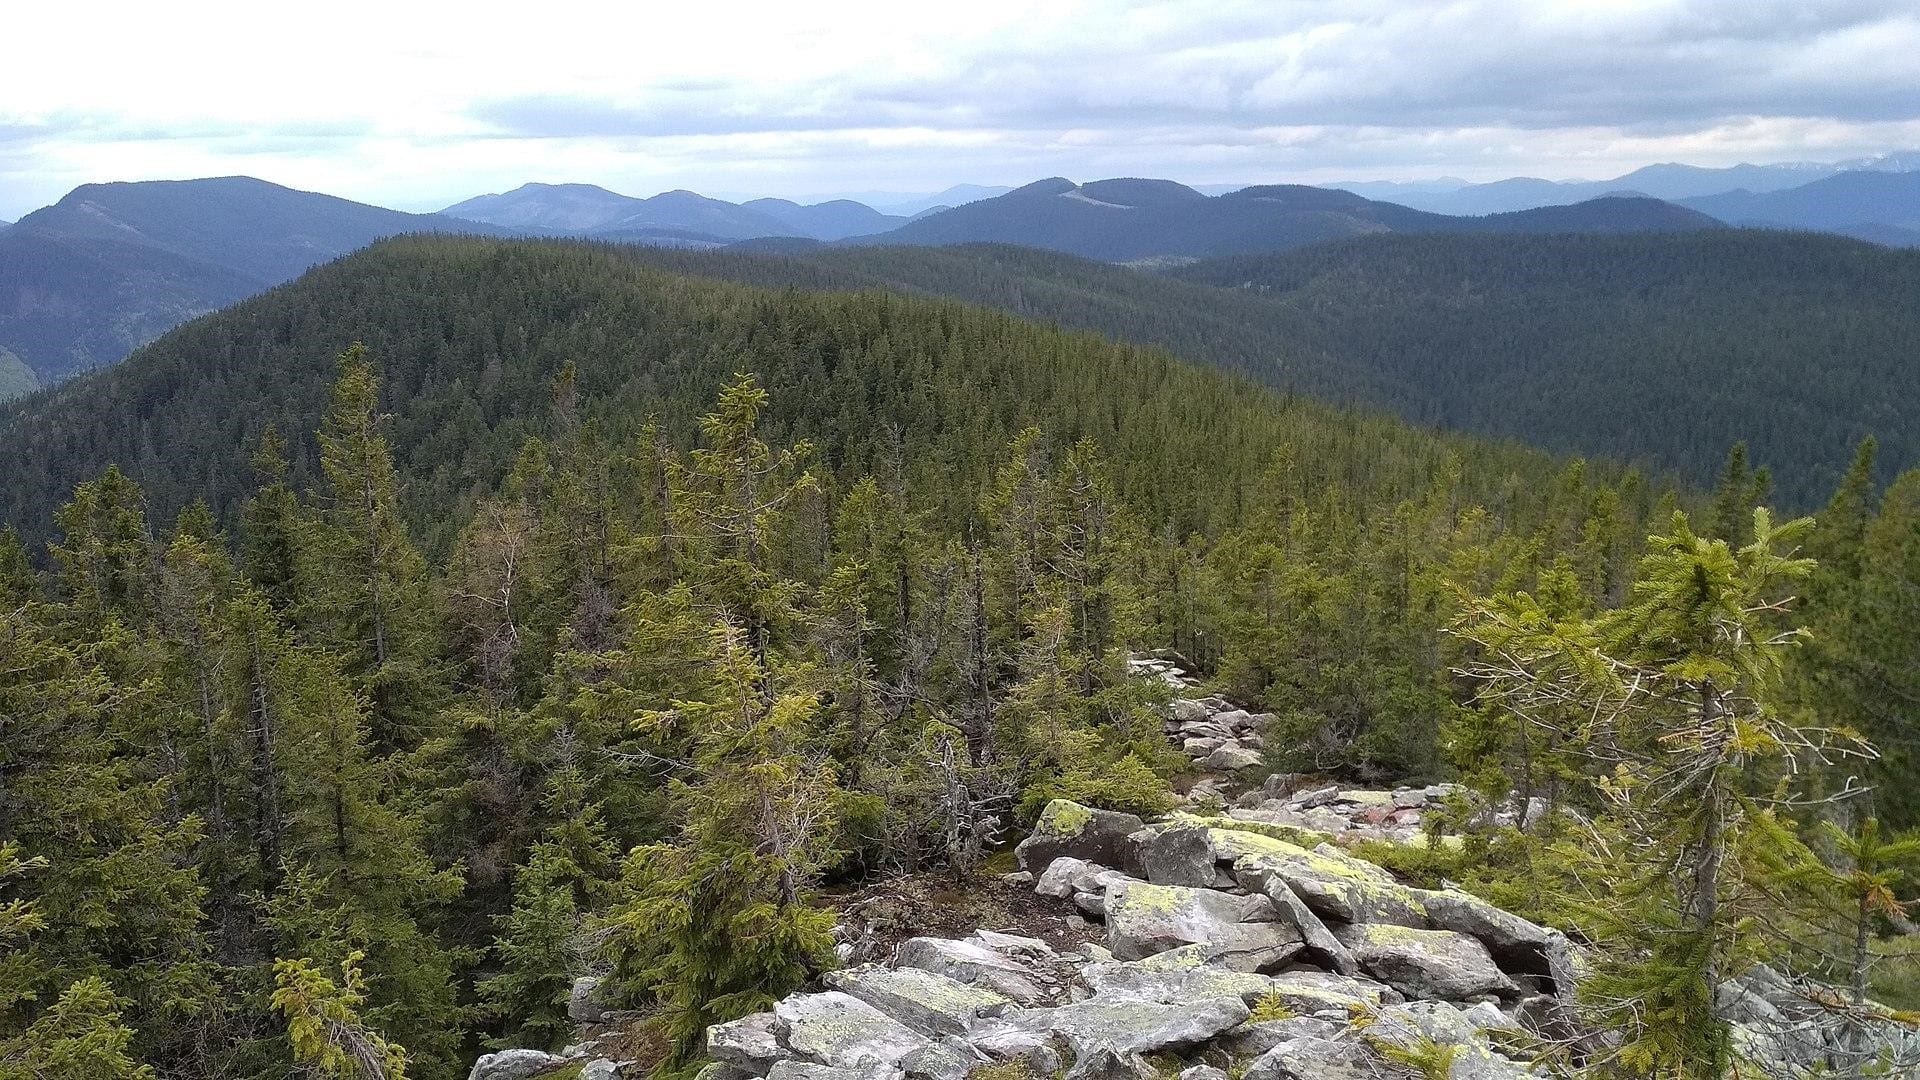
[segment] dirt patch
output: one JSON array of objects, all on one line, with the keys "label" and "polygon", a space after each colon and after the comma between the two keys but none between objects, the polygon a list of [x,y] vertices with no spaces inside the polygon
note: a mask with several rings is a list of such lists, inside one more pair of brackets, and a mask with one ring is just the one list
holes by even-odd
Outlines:
[{"label": "dirt patch", "polygon": [[1030,885],[1011,883],[989,874],[960,885],[948,874],[920,874],[886,880],[823,898],[823,902],[838,913],[840,939],[856,948],[851,963],[883,960],[891,956],[898,943],[919,936],[963,938],[980,929],[1038,938],[1060,951],[1076,950],[1083,944],[1104,939],[1104,928],[1085,919],[1069,901],[1035,894]]}]

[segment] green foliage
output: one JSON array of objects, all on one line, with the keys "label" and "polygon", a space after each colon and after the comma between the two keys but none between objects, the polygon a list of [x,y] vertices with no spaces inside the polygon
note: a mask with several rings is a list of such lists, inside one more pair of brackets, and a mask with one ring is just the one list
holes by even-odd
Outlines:
[{"label": "green foliage", "polygon": [[407,1057],[404,1048],[367,1029],[357,1013],[363,1001],[363,982],[358,967],[363,955],[354,952],[341,961],[341,981],[336,984],[305,959],[278,961],[275,966],[276,987],[271,1004],[284,1016],[295,1060],[333,1080],[405,1080]]}]

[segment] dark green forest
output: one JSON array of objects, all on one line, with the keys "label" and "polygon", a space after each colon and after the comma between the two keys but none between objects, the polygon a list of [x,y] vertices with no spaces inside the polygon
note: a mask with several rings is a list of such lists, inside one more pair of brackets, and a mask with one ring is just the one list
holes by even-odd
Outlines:
[{"label": "dark green forest", "polygon": [[[1277,717],[1268,768],[1370,782],[1460,777],[1489,792],[1542,790],[1615,827],[1568,747],[1535,747],[1507,710],[1554,680],[1491,669],[1504,656],[1599,655],[1724,699],[1746,734],[1815,726],[1856,730],[1882,755],[1812,772],[1818,785],[1866,775],[1889,827],[1919,825],[1911,705],[1920,692],[1920,471],[1882,488],[1866,441],[1811,521],[1781,524],[1755,508],[1809,482],[1733,452],[1698,486],[1328,405],[1169,355],[934,297],[745,286],[671,271],[669,257],[576,245],[412,237],[388,242],[174,333],[117,368],[35,395],[6,413],[0,631],[0,1076],[44,1078],[346,1076],[349,1056],[413,1078],[458,1078],[483,1046],[561,1046],[572,977],[591,966],[646,1020],[647,1056],[665,1077],[697,1066],[705,1024],[762,1009],[831,962],[831,915],[815,889],[915,871],[978,875],[1000,836],[978,824],[989,806],[1026,825],[1051,798],[1163,813],[1191,767],[1163,738],[1164,685],[1126,674],[1130,651],[1174,648],[1215,688]],[[1606,870],[1536,838],[1486,832],[1454,862],[1407,865],[1536,895],[1556,875],[1619,874],[1622,918],[1673,906],[1649,881],[1699,819],[1673,810],[1659,830],[1622,833],[1642,855]],[[1718,922],[1646,948],[1653,960],[1604,977],[1678,984],[1676,950],[1731,940]],[[1711,783],[1774,785],[1780,760],[1758,745]],[[1668,1020],[1648,1052],[1684,1058],[1707,1036]],[[1620,746],[1665,746],[1666,700]],[[1786,851],[1793,822],[1759,813],[1765,852]]]}]

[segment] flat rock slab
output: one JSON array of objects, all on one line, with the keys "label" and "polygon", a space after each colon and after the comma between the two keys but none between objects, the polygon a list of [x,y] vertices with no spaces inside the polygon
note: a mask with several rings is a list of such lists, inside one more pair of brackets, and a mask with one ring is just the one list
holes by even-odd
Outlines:
[{"label": "flat rock slab", "polygon": [[1108,947],[1120,960],[1135,960],[1187,944],[1201,944],[1243,949],[1297,945],[1301,939],[1297,929],[1271,920],[1276,916],[1267,897],[1244,897],[1213,890],[1137,883],[1116,883],[1108,888],[1105,909],[1108,931]]},{"label": "flat rock slab", "polygon": [[1413,999],[1459,1000],[1483,994],[1517,995],[1519,988],[1497,967],[1486,947],[1473,937],[1445,930],[1424,930],[1386,924],[1365,924],[1344,927],[1335,932],[1369,974]]},{"label": "flat rock slab", "polygon": [[1170,1004],[1213,998],[1237,998],[1250,1006],[1269,992],[1272,982],[1267,976],[1206,965],[1169,970],[1153,967],[1151,958],[1146,961],[1087,965],[1081,972],[1081,977],[1097,998],[1149,1001]]},{"label": "flat rock slab", "polygon": [[915,968],[935,973],[960,983],[993,991],[1023,1006],[1046,1004],[1053,1000],[1046,977],[1034,966],[973,941],[920,937],[902,942],[895,954],[895,968]]},{"label": "flat rock slab", "polygon": [[963,1034],[980,1017],[997,1015],[1015,1007],[1011,998],[990,989],[973,986],[921,968],[891,968],[871,964],[826,975],[827,985],[863,1001],[918,1032],[930,1036]]},{"label": "flat rock slab", "polygon": [[1403,996],[1389,986],[1371,979],[1347,977],[1316,971],[1290,971],[1269,977],[1269,990],[1294,1012],[1310,1016],[1325,1014],[1345,1020],[1356,1010],[1377,1008],[1384,1003],[1397,1003]]},{"label": "flat rock slab", "polygon": [[1107,1000],[1097,997],[1073,1004],[1012,1014],[1000,1022],[1021,1030],[1051,1032],[1065,1038],[1078,1057],[1100,1049],[1144,1054],[1195,1047],[1244,1022],[1250,1014],[1246,1005],[1237,998],[1217,998],[1174,1004],[1132,1000]]},{"label": "flat rock slab", "polygon": [[781,1043],[796,1057],[822,1065],[841,1067],[881,1065],[898,1067],[907,1057],[932,1045],[929,1039],[867,1003],[839,990],[795,995],[776,1004],[774,1011]]},{"label": "flat rock slab", "polygon": [[1021,869],[1040,874],[1056,857],[1070,856],[1109,866],[1128,865],[1128,837],[1144,825],[1137,815],[1087,807],[1067,800],[1057,799],[1048,803],[1031,833],[1015,849]]}]

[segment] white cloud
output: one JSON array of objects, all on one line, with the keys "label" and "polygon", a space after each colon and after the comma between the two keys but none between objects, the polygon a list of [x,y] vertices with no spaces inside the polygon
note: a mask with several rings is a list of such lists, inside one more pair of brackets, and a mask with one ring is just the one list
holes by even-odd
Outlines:
[{"label": "white cloud", "polygon": [[1193,182],[1531,173],[1609,175],[1658,159],[1708,163],[1849,156],[1920,144],[1920,17],[1907,0],[1366,0],[1161,2],[972,0],[963,6],[886,3],[420,3],[351,1],[291,8],[223,0],[167,6],[111,0],[76,14],[49,4],[6,14],[7,62],[0,66],[0,217],[14,217],[82,182],[239,173],[417,209],[532,179],[593,181],[640,195],[670,187],[790,194],[852,188],[935,188],[957,181],[1018,182],[1044,175],[1169,175]]}]

